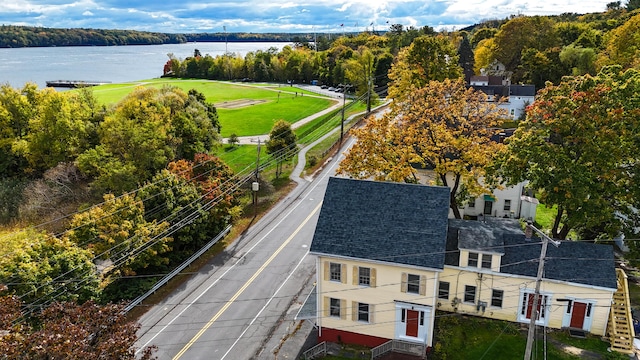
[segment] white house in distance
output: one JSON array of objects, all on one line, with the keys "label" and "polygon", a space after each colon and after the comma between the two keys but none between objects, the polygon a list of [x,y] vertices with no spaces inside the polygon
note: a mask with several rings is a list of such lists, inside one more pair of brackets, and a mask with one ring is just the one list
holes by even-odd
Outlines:
[{"label": "white house in distance", "polygon": [[[494,189],[491,194],[483,194],[468,202],[464,207],[460,208],[460,214],[465,218],[474,220],[484,217],[522,219],[529,220],[535,223],[536,217],[536,212],[539,201],[529,193],[527,186],[528,182],[524,181],[512,186],[504,187],[501,189]],[[434,170],[418,169],[417,172],[421,183],[427,185],[434,182],[436,178]],[[454,179],[452,174],[447,174],[448,183],[453,183]],[[450,210],[448,218],[454,218],[453,211]]]},{"label": "white house in distance", "polygon": [[472,76],[470,82],[470,86],[476,90],[484,92],[489,97],[489,101],[495,101],[499,99],[505,100],[498,107],[505,109],[511,118],[515,120],[524,116],[524,111],[526,107],[534,102],[536,90],[534,85],[512,85],[509,80],[502,76],[486,75],[480,76]]}]

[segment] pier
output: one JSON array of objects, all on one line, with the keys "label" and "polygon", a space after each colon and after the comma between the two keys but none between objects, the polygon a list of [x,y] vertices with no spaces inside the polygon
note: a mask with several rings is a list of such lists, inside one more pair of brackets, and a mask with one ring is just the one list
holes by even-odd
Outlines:
[{"label": "pier", "polygon": [[46,81],[46,86],[49,87],[73,88],[86,87],[91,86],[95,86],[112,83],[111,82],[101,81],[93,81],[71,80],[54,80],[52,81]]}]

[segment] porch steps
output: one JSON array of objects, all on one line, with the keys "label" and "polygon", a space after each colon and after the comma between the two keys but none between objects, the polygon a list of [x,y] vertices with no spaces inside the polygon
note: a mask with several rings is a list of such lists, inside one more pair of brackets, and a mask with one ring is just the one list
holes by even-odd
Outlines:
[{"label": "porch steps", "polygon": [[629,295],[627,276],[622,269],[616,268],[617,280],[617,291],[614,293],[610,313],[608,328],[609,339],[611,344],[611,350],[626,354],[630,354],[634,353],[633,339],[635,335],[634,332]]}]

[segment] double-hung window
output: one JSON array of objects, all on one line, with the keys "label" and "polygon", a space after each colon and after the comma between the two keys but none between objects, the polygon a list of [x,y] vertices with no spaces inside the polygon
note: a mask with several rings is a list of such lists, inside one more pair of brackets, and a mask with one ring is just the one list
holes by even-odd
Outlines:
[{"label": "double-hung window", "polygon": [[447,282],[439,281],[438,286],[438,298],[441,299],[448,300],[449,298],[449,292],[450,286],[449,282]]},{"label": "double-hung window", "polygon": [[492,291],[492,295],[491,306],[496,307],[502,307],[504,294],[504,291],[502,290],[493,289]]},{"label": "double-hung window", "polygon": [[330,268],[329,275],[330,273],[329,279],[332,281],[342,282],[342,264],[338,263],[335,263],[331,262],[330,264]]},{"label": "double-hung window", "polygon": [[469,285],[465,285],[464,300],[464,302],[473,303],[475,303],[476,291],[476,286]]},{"label": "double-hung window", "polygon": [[367,267],[358,267],[358,285],[365,286],[370,286],[371,284],[371,269]]},{"label": "double-hung window", "polygon": [[478,267],[478,264],[479,254],[474,252],[469,252],[468,257],[468,267]]}]

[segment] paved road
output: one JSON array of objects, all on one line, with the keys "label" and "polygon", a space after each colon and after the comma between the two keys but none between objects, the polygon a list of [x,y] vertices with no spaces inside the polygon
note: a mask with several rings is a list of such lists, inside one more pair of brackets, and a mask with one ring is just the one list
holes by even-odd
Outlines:
[{"label": "paved road", "polygon": [[158,346],[157,355],[159,359],[252,359],[258,357],[272,333],[286,313],[293,301],[307,294],[299,294],[306,283],[314,280],[315,268],[314,258],[306,257],[329,175],[334,174],[339,158],[327,163],[323,171],[312,181],[297,178],[298,185],[295,190],[221,254],[164,301],[151,309],[140,320],[142,327],[139,332],[138,348],[150,345]]}]

